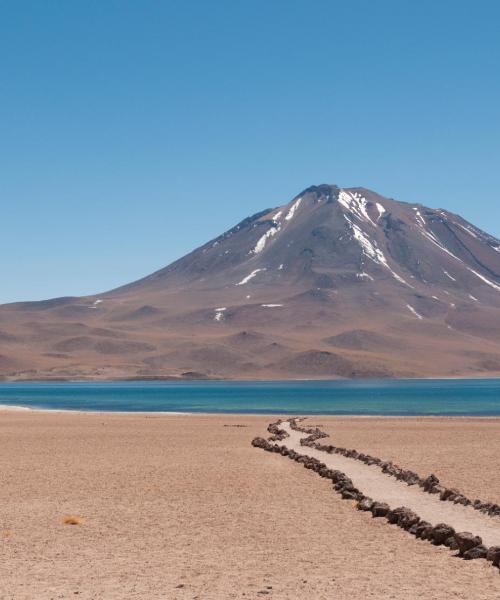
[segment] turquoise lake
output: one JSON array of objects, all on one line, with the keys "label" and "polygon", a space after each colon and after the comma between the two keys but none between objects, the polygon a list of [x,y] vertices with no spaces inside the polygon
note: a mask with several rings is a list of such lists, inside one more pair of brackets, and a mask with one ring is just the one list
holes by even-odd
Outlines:
[{"label": "turquoise lake", "polygon": [[232,381],[164,382],[0,383],[0,404],[37,408],[98,411],[131,411],[210,413],[363,415],[420,415],[489,416],[500,415],[500,379],[470,379],[466,380],[396,380],[236,382]]}]

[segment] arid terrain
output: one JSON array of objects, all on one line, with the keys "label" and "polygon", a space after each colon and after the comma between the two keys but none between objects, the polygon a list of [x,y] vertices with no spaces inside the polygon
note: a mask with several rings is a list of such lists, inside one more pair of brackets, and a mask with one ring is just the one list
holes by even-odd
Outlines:
[{"label": "arid terrain", "polygon": [[[450,599],[496,600],[500,594],[500,572],[483,560],[465,562],[445,548],[433,546],[382,520],[358,511],[332,491],[330,482],[279,455],[266,453],[249,445],[253,437],[264,434],[271,417],[241,415],[235,416],[64,413],[5,409],[0,412],[0,598],[4,600],[81,598],[86,600],[263,598],[292,599],[310,598],[347,600],[352,598],[445,600]],[[457,487],[469,496],[500,502],[500,419],[456,418],[351,418],[324,417],[307,419],[309,425],[320,425],[336,443],[384,457],[423,474],[434,472],[445,484]],[[66,516],[80,517],[80,525],[64,524]]]},{"label": "arid terrain", "polygon": [[232,378],[249,379],[370,377],[490,376],[500,374],[500,242],[451,212],[388,199],[363,188],[341,189],[333,185],[309,187],[287,204],[262,211],[160,271],[124,287],[93,296],[0,305],[0,377],[4,379]]}]

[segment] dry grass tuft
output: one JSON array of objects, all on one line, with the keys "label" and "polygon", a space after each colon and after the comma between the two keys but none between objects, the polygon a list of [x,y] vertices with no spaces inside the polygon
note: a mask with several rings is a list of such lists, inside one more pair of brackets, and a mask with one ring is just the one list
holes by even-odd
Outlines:
[{"label": "dry grass tuft", "polygon": [[64,517],[63,518],[63,523],[69,525],[79,525],[83,524],[84,520],[82,517],[74,515],[69,515]]}]

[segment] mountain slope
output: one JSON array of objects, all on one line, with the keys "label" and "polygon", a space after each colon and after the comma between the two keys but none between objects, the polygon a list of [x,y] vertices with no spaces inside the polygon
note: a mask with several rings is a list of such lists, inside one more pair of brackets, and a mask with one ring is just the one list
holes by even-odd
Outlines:
[{"label": "mountain slope", "polygon": [[134,377],[243,377],[253,378],[300,377],[442,376],[500,373],[500,241],[451,213],[387,199],[367,189],[321,185],[308,188],[285,205],[260,212],[172,264],[140,280],[97,296],[12,304],[0,307],[0,373],[6,378],[84,377],[99,378]]}]

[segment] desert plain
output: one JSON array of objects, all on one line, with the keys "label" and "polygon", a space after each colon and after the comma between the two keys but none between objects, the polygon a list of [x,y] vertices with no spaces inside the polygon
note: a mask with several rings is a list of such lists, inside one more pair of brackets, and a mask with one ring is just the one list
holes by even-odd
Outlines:
[{"label": "desert plain", "polygon": [[[500,598],[500,572],[485,560],[463,561],[444,547],[435,547],[386,522],[359,511],[332,491],[331,482],[276,454],[266,453],[249,445],[253,437],[265,435],[271,416],[82,413],[4,409],[0,413],[0,600],[49,599],[149,600],[273,598],[278,599],[456,599],[491,600]],[[366,418],[310,417],[306,423],[319,426],[331,435],[332,442],[391,460],[421,474],[435,473],[446,485],[460,489],[467,496],[500,503],[500,418]],[[64,523],[67,517],[76,517],[77,524]]]}]

